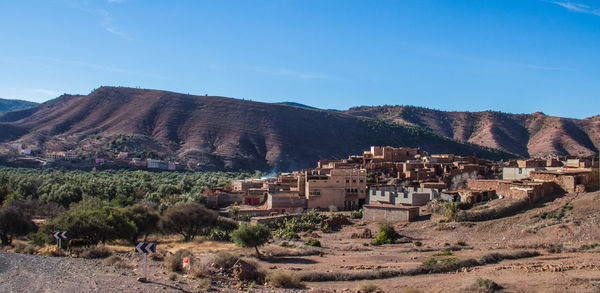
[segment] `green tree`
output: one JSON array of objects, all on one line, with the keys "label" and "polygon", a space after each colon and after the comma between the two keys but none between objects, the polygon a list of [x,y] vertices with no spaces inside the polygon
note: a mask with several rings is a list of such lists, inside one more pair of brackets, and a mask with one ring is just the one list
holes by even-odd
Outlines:
[{"label": "green tree", "polygon": [[50,236],[53,231],[59,230],[66,231],[70,239],[82,239],[94,244],[117,239],[124,239],[131,240],[133,235],[137,235],[137,229],[134,223],[118,208],[110,206],[106,203],[98,199],[85,199],[79,203],[72,205],[70,209],[62,213],[56,218],[43,226],[38,233],[37,239],[42,239],[49,244],[53,241]]},{"label": "green tree", "polygon": [[160,215],[153,209],[149,206],[140,204],[137,204],[123,209],[124,214],[128,219],[134,223],[137,228],[137,233],[134,235],[132,235],[132,242],[134,242],[138,239],[140,235],[144,234],[144,241],[146,241],[148,235],[158,230],[158,223],[160,219]]},{"label": "green tree", "polygon": [[183,236],[185,241],[191,241],[204,229],[213,226],[217,221],[217,213],[206,208],[200,204],[193,202],[188,202],[186,203],[180,203],[168,208],[159,223],[159,227],[166,232],[179,234]]},{"label": "green tree", "polygon": [[244,247],[251,247],[255,248],[258,257],[261,258],[261,255],[258,249],[258,247],[263,245],[267,243],[271,237],[271,233],[270,229],[266,226],[261,224],[251,225],[247,223],[242,223],[237,230],[233,231],[231,236],[234,242],[237,246]]}]

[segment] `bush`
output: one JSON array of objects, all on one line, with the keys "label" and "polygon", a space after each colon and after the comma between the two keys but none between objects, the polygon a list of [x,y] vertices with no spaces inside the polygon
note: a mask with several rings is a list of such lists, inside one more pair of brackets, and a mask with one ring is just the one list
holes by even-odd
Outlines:
[{"label": "bush", "polygon": [[431,258],[427,260],[422,263],[422,266],[430,267],[437,264],[437,260],[433,258]]},{"label": "bush", "polygon": [[438,262],[442,264],[444,263],[448,263],[453,262],[457,260],[456,258],[450,257],[452,258],[448,258],[442,259]]},{"label": "bush", "polygon": [[224,269],[229,269],[238,261],[239,257],[239,256],[226,252],[218,252],[215,256],[214,260],[214,264],[219,268]]},{"label": "bush", "polygon": [[278,288],[301,288],[304,286],[301,282],[299,276],[280,271],[276,271],[266,276],[266,281],[272,286]]},{"label": "bush", "polygon": [[267,226],[261,224],[251,225],[246,223],[242,223],[237,230],[233,231],[231,236],[235,244],[241,247],[251,247],[255,248],[257,256],[260,258],[261,256],[258,247],[266,244],[271,237],[271,232]]},{"label": "bush", "polygon": [[160,220],[159,225],[163,231],[182,235],[184,237],[184,241],[191,241],[204,229],[213,225],[217,222],[217,215],[214,211],[210,211],[200,204],[193,202],[187,202],[174,205],[166,210],[164,217]]},{"label": "bush", "polygon": [[124,214],[128,219],[134,223],[137,229],[136,231],[137,233],[131,235],[131,242],[135,242],[139,237],[140,235],[144,235],[144,241],[146,241],[148,235],[157,231],[157,224],[160,219],[160,215],[156,211],[150,207],[146,205],[136,204],[128,207],[123,210]]},{"label": "bush", "polygon": [[464,241],[458,241],[454,244],[457,246],[468,246],[466,242]]},{"label": "bush", "polygon": [[458,207],[456,203],[445,203],[443,207],[443,212],[445,217],[450,220],[458,220],[458,211],[459,211]]},{"label": "bush", "polygon": [[444,250],[444,251],[432,254],[434,255],[432,256],[448,256],[452,255],[452,251],[448,250]]},{"label": "bush", "polygon": [[193,257],[193,253],[186,249],[180,249],[174,254],[170,255],[165,258],[165,264],[167,268],[168,269],[173,272],[181,272],[183,269],[183,258],[186,257],[191,258]]},{"label": "bush", "polygon": [[394,226],[389,223],[386,222],[379,224],[379,232],[374,242],[375,245],[389,244],[393,243],[399,236],[399,234],[395,231]]},{"label": "bush", "polygon": [[30,217],[19,208],[11,205],[4,207],[0,207],[0,245],[11,245],[14,237],[24,235],[36,230],[36,225],[31,221]]},{"label": "bush", "polygon": [[105,259],[104,263],[107,265],[111,266],[115,266],[123,260],[118,256],[117,255],[113,255]]},{"label": "bush", "polygon": [[361,208],[360,210],[352,211],[350,215],[350,218],[353,219],[362,219],[363,215],[363,211]]},{"label": "bush", "polygon": [[173,272],[169,274],[168,277],[169,280],[173,281],[177,280],[178,276],[177,273]]},{"label": "bush", "polygon": [[209,240],[218,241],[231,241],[231,237],[230,232],[219,229],[212,229],[209,234],[208,237]]},{"label": "bush", "polygon": [[503,288],[493,281],[488,279],[485,279],[478,277],[475,281],[468,289],[468,291],[481,293],[494,292],[499,290]]},{"label": "bush", "polygon": [[90,198],[71,206],[70,209],[62,213],[56,218],[42,226],[38,232],[33,238],[36,244],[51,244],[55,242],[51,232],[58,230],[67,231],[68,239],[81,239],[88,243],[95,244],[117,239],[126,239],[131,241],[133,235],[137,235],[137,229],[134,223],[126,217],[124,213],[118,208],[110,206],[98,199]]},{"label": "bush", "polygon": [[309,246],[320,247],[321,247],[321,244],[319,240],[312,238],[308,238],[305,243],[305,245]]},{"label": "bush", "polygon": [[102,245],[103,246],[99,245],[97,246],[93,246],[82,249],[81,253],[79,255],[80,257],[89,259],[106,258],[112,255],[113,251],[106,247]]},{"label": "bush", "polygon": [[366,282],[360,282],[357,288],[361,293],[380,293],[384,292],[383,290],[376,285],[372,283]]},{"label": "bush", "polygon": [[413,244],[415,247],[419,247],[422,246],[422,242],[418,241],[414,241]]}]

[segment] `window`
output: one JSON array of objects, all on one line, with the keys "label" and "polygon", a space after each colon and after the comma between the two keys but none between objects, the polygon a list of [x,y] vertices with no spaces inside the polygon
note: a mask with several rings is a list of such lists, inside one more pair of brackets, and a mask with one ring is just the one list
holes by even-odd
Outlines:
[{"label": "window", "polygon": [[408,194],[404,194],[404,198],[407,199],[408,198]]},{"label": "window", "polygon": [[363,183],[363,179],[359,179],[361,180],[358,182]]},{"label": "window", "polygon": [[352,179],[352,183],[356,183],[356,182],[355,178],[353,181]]},{"label": "window", "polygon": [[349,179],[346,179],[346,183],[349,183]]},{"label": "window", "polygon": [[518,174],[522,174],[523,173],[523,169],[521,168],[518,169]]}]

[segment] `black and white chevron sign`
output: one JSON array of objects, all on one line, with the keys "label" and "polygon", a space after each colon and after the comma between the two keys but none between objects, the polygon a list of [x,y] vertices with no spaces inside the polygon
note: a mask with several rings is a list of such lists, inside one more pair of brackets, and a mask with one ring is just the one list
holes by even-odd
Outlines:
[{"label": "black and white chevron sign", "polygon": [[146,254],[153,253],[155,252],[156,247],[156,243],[152,242],[139,242],[136,246],[135,251],[138,252]]},{"label": "black and white chevron sign", "polygon": [[66,231],[56,231],[53,235],[54,238],[58,240],[59,239],[67,239],[66,233],[68,232]]}]

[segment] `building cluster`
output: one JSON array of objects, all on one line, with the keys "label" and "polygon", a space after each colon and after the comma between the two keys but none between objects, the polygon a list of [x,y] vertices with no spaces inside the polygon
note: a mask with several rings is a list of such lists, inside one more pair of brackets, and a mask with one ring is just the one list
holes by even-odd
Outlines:
[{"label": "building cluster", "polygon": [[220,190],[209,195],[209,204],[217,208],[240,203],[239,212],[254,215],[268,215],[280,213],[293,213],[311,209],[341,211],[363,209],[363,218],[376,221],[385,220],[409,221],[419,216],[419,208],[434,199],[473,204],[499,198],[528,198],[532,201],[536,201],[550,194],[569,192],[588,191],[598,188],[597,160],[559,158],[516,160],[505,163],[495,162],[474,157],[466,157],[449,154],[431,155],[417,148],[400,148],[373,146],[362,154],[341,160],[320,160],[315,168],[280,174],[278,177],[235,181],[229,191]]},{"label": "building cluster", "polygon": [[[99,156],[92,158],[92,163],[96,165],[106,165],[129,166],[139,168],[143,168],[173,171],[178,169],[177,162],[152,159],[130,158],[128,152],[121,152],[111,159]],[[68,162],[78,160],[82,158],[75,151],[65,151],[63,152],[49,152],[45,154],[46,162],[52,163],[57,162]]]}]

